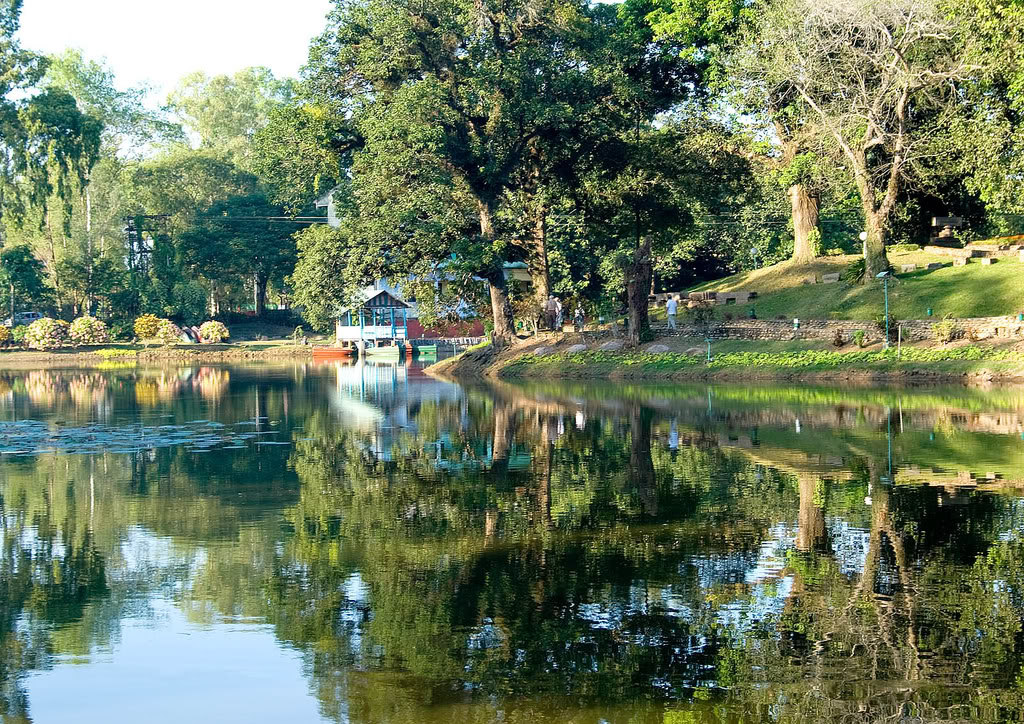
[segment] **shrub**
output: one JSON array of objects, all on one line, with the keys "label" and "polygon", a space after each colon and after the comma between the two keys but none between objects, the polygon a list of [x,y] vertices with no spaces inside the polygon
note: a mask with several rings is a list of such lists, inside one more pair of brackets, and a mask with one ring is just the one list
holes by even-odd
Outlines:
[{"label": "shrub", "polygon": [[134,326],[134,332],[137,338],[142,339],[152,338],[156,336],[161,319],[152,314],[144,314],[135,319]]},{"label": "shrub", "polygon": [[906,253],[920,251],[922,246],[912,243],[898,243],[896,244],[888,245],[886,250],[892,253]]},{"label": "shrub", "polygon": [[932,332],[935,340],[943,344],[947,344],[955,339],[958,331],[955,323],[948,315],[942,320],[932,324]]},{"label": "shrub", "polygon": [[841,273],[840,277],[842,281],[852,286],[861,283],[864,277],[866,268],[864,259],[859,259],[847,266]]},{"label": "shrub", "polygon": [[864,330],[855,330],[853,337],[855,343],[859,348],[863,348],[866,343],[866,335]]},{"label": "shrub", "polygon": [[75,345],[88,345],[103,344],[109,342],[109,333],[106,324],[101,320],[86,315],[76,319],[70,324],[69,335],[71,342]]},{"label": "shrub", "polygon": [[714,319],[714,304],[709,301],[696,301],[689,304],[687,310],[687,314],[692,324],[697,327],[707,331]]},{"label": "shrub", "polygon": [[155,337],[161,342],[166,345],[170,345],[179,342],[182,332],[178,326],[168,319],[161,319],[158,324]]},{"label": "shrub", "polygon": [[879,315],[875,317],[875,324],[879,331],[885,336],[888,325],[888,339],[890,343],[897,340],[899,323],[897,319],[889,313],[887,326],[886,315]]},{"label": "shrub", "polygon": [[21,345],[24,342],[28,329],[27,325],[18,325],[11,330],[11,336],[14,342]]},{"label": "shrub", "polygon": [[62,320],[56,320],[48,317],[44,317],[35,321],[29,325],[25,334],[24,341],[27,346],[34,349],[43,350],[57,349],[63,345],[68,335],[68,323]]},{"label": "shrub", "polygon": [[200,338],[203,343],[218,343],[229,338],[229,333],[227,328],[222,322],[216,321],[206,321],[199,327]]},{"label": "shrub", "polygon": [[12,335],[11,329],[6,326],[0,325],[0,345],[5,345],[11,341]]}]

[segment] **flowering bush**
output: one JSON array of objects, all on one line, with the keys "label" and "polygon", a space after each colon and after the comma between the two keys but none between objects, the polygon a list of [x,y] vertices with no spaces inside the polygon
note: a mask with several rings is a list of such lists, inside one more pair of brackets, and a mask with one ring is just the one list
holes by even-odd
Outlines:
[{"label": "flowering bush", "polygon": [[24,342],[28,329],[27,325],[18,325],[11,330],[11,337],[16,344],[21,344]]},{"label": "flowering bush", "polygon": [[44,317],[33,322],[28,328],[25,334],[24,341],[27,346],[34,349],[43,350],[55,349],[61,347],[67,338],[69,325],[66,321]]},{"label": "flowering bush", "polygon": [[136,318],[134,324],[134,332],[137,338],[142,339],[155,338],[161,319],[152,314],[145,314]]},{"label": "flowering bush", "polygon": [[158,340],[167,345],[174,344],[180,341],[182,330],[175,324],[167,319],[161,319],[158,324],[155,336]]},{"label": "flowering bush", "polygon": [[88,345],[103,344],[109,342],[110,337],[106,324],[101,320],[86,315],[76,319],[70,324],[69,333],[71,342],[76,345]]},{"label": "flowering bush", "polygon": [[10,328],[0,325],[0,345],[4,345],[8,343],[11,339],[12,335]]},{"label": "flowering bush", "polygon": [[216,321],[207,321],[201,325],[199,329],[201,341],[205,343],[218,343],[229,338],[229,332],[226,326],[222,322]]}]

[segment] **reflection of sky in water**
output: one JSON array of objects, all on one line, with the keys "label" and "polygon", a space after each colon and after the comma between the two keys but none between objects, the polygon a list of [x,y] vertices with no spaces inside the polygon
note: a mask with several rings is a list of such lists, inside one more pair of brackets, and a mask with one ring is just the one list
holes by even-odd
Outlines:
[{"label": "reflection of sky in water", "polygon": [[869,531],[852,525],[841,518],[830,518],[826,520],[832,547],[839,570],[843,575],[850,576],[858,575],[864,570],[869,544]]},{"label": "reflection of sky in water", "polygon": [[50,670],[34,673],[27,681],[32,717],[36,723],[86,721],[133,724],[180,724],[184,721],[209,722],[323,722],[303,674],[302,655],[280,645],[271,626],[263,624],[237,624],[197,625],[188,621],[172,603],[161,599],[153,602],[154,619],[124,619],[117,649],[86,666],[75,665],[66,657],[56,657]]}]

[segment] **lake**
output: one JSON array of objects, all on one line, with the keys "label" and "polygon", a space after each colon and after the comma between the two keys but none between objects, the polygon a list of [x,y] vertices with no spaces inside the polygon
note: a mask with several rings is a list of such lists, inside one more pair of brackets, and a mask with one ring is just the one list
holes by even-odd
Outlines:
[{"label": "lake", "polygon": [[0,719],[4,722],[250,722],[687,724],[701,722],[998,722],[1024,719],[1024,389],[880,388],[611,383],[456,384],[432,379],[416,367],[296,363],[151,369],[116,362],[99,369],[0,370]]}]

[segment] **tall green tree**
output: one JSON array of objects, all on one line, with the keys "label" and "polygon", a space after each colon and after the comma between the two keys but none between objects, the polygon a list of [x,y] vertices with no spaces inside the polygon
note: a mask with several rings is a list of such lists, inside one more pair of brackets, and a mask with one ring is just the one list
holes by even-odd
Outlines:
[{"label": "tall green tree", "polygon": [[[377,186],[376,204],[407,203],[388,194],[415,185],[441,183],[476,216],[474,239],[457,249],[433,245],[437,263],[455,252],[458,260],[488,282],[495,346],[507,345],[515,336],[503,264],[522,255],[502,229],[500,212],[507,193],[515,188],[535,144],[546,132],[575,123],[573,110],[584,100],[585,85],[577,82],[586,72],[583,59],[575,50],[575,36],[587,22],[581,4],[567,0],[476,2],[439,0],[393,3],[370,1],[338,4],[330,16],[328,29],[312,46],[308,76],[314,96],[329,105],[355,113],[366,144],[358,156],[377,165],[356,185]],[[381,257],[410,242],[409,228],[400,226],[378,235],[384,245],[377,251]],[[373,224],[371,214],[365,213],[364,222]]]},{"label": "tall green tree", "polygon": [[222,150],[238,163],[246,167],[249,157],[249,144],[254,135],[267,124],[274,109],[290,101],[294,93],[293,80],[277,79],[269,69],[264,67],[250,67],[231,75],[207,76],[202,70],[185,76],[168,97],[168,108],[181,119],[184,126],[197,137],[201,148]]},{"label": "tall green tree", "polygon": [[42,262],[34,256],[30,248],[24,245],[9,245],[0,249],[0,299],[6,297],[0,305],[3,314],[13,316],[22,302],[31,302],[37,305],[46,300],[49,291],[45,282],[45,272]]},{"label": "tall green tree", "polygon": [[926,176],[922,165],[936,153],[945,128],[962,109],[957,89],[973,73],[965,59],[963,29],[932,0],[825,0],[784,0],[762,3],[754,10],[759,20],[754,41],[754,62],[764,87],[788,89],[808,108],[820,136],[852,177],[859,194],[866,227],[865,258],[868,279],[887,268],[886,247],[902,189]]}]

